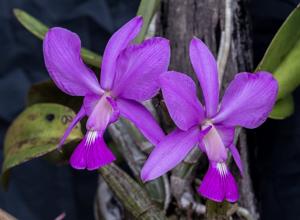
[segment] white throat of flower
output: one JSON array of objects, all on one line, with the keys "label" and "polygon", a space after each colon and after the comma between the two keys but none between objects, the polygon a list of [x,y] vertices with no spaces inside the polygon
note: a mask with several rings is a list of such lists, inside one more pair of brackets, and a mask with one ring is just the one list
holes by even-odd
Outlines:
[{"label": "white throat of flower", "polygon": [[222,177],[228,176],[227,175],[228,172],[226,164],[223,162],[218,162],[216,166],[218,171]]},{"label": "white throat of flower", "polygon": [[97,138],[98,136],[98,132],[96,131],[91,130],[93,131],[88,131],[86,139],[86,145],[89,146],[93,144]]}]

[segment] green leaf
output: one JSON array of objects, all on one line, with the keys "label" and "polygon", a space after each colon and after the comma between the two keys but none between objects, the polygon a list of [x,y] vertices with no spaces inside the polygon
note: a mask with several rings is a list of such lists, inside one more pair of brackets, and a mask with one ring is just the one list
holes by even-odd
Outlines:
[{"label": "green leaf", "polygon": [[[287,57],[292,50],[298,50],[294,47],[299,43],[300,39],[300,31],[299,27],[300,17],[300,10],[299,6],[295,9],[294,9],[279,29],[274,37],[271,42],[263,58],[258,65],[257,70],[266,70],[275,73],[277,69]],[[289,74],[287,73],[280,73],[283,74]]]},{"label": "green leaf", "polygon": [[292,99],[288,97],[284,100],[286,96],[287,96],[291,93],[297,88],[300,83],[300,31],[299,27],[300,19],[300,6],[298,5],[291,13],[276,34],[268,48],[263,58],[255,71],[264,70],[271,72],[277,80],[279,84],[279,92],[277,98],[278,102],[274,108],[275,108],[270,117],[278,119],[283,119],[293,113],[294,104]]},{"label": "green leaf", "polygon": [[[14,14],[20,23],[29,31],[37,37],[42,40],[48,30],[48,27],[44,24],[24,11],[20,9],[15,9],[13,10]],[[102,57],[93,52],[87,49],[83,48],[81,50],[81,55],[84,62],[90,65],[95,67],[100,68]]]},{"label": "green leaf", "polygon": [[144,39],[149,28],[149,26],[154,15],[158,8],[160,1],[161,0],[141,0],[137,13],[137,15],[139,15],[143,16],[143,27],[141,31],[134,41],[137,43],[141,43]]},{"label": "green leaf", "polygon": [[[278,80],[279,85],[279,89],[277,99],[280,99],[291,93],[299,86],[300,82],[300,35],[297,43],[294,47],[278,67],[274,73],[275,78]],[[300,24],[300,15],[299,18],[299,23],[297,24]],[[300,14],[300,9],[299,11],[299,16]]]},{"label": "green leaf", "polygon": [[283,99],[278,100],[271,113],[269,117],[273,119],[284,119],[290,116],[294,113],[294,103],[292,95],[289,95]]},{"label": "green leaf", "polygon": [[[32,159],[40,157],[56,150],[57,146],[62,135],[71,121],[75,114],[70,108],[57,104],[47,104],[36,104],[27,108],[13,121],[6,134],[4,144],[4,162],[2,168],[2,181],[6,184],[7,171],[16,166]],[[82,134],[80,124],[78,124],[73,130],[67,139],[65,144],[76,143],[82,139]]]}]

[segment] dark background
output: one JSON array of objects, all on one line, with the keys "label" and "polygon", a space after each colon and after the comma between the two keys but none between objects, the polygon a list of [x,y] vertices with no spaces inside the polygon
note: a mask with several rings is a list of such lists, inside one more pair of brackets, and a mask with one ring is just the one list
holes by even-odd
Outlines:
[{"label": "dark background", "polygon": [[[254,185],[260,204],[262,220],[296,220],[300,219],[300,89],[298,88],[293,94],[295,102],[295,112],[293,116],[283,121],[269,120],[258,129],[249,131],[249,139],[252,153],[251,158],[251,169],[254,180]],[[253,28],[254,56],[255,64],[257,65],[273,36],[291,11],[300,3],[299,0],[252,0],[252,5],[251,9],[252,13]]]},{"label": "dark background", "polygon": [[[3,161],[2,148],[3,137],[8,126],[14,118],[21,112],[25,105],[25,95],[31,84],[49,78],[43,63],[41,42],[23,28],[12,15],[12,9],[16,7],[28,12],[50,26],[60,26],[65,27],[79,34],[84,46],[101,54],[109,37],[120,26],[135,15],[140,0],[23,0],[0,0],[0,102],[0,162]],[[10,185],[8,192],[4,192],[0,188],[0,207],[22,220],[42,220],[53,219],[61,213],[66,212],[66,219],[79,220],[86,220],[93,219],[93,202],[97,181],[97,172],[82,172],[72,169],[68,166],[58,168],[54,165],[41,159],[37,159],[13,169]],[[296,110],[294,115],[288,119],[283,121],[268,120],[261,128],[248,132],[251,145],[252,172],[254,179],[254,185],[258,197],[263,220],[295,220],[300,219],[300,114],[300,102],[296,101]],[[273,36],[286,17],[296,6],[300,2],[297,0],[251,0],[251,11],[253,19],[253,35],[255,64],[257,64]],[[299,88],[295,93],[294,98],[299,101],[300,93]]]}]

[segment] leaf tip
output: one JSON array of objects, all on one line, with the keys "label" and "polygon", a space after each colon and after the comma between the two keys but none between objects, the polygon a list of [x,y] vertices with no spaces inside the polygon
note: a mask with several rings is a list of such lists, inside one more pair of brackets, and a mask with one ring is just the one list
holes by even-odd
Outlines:
[{"label": "leaf tip", "polygon": [[21,9],[17,8],[13,8],[13,10],[12,10],[14,15],[17,17],[19,17],[21,15],[22,11]]}]

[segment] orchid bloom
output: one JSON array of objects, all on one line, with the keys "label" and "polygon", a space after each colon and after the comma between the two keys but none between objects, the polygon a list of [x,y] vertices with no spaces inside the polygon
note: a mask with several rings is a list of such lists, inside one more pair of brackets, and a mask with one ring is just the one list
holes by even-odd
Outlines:
[{"label": "orchid bloom", "polygon": [[209,168],[198,190],[201,195],[209,199],[220,202],[225,199],[230,202],[235,202],[238,198],[238,191],[236,183],[226,164],[228,148],[230,150],[235,162],[242,173],[242,163],[238,152],[233,142],[235,129],[236,126],[241,126],[247,128],[255,128],[262,124],[267,118],[271,110],[276,98],[278,87],[277,81],[273,78],[271,74],[263,71],[253,74],[244,72],[237,74],[228,87],[219,106],[219,85],[216,61],[207,47],[201,40],[194,38],[190,44],[190,59],[202,89],[205,103],[204,108],[196,96],[196,87],[193,80],[185,74],[171,71],[162,74],[159,79],[164,99],[170,115],[178,128],[165,137],[154,149],[150,155],[143,168],[141,173],[141,177],[144,181],[148,181],[157,178],[173,168],[182,161],[194,146],[198,146],[207,156],[209,160]]},{"label": "orchid bloom", "polygon": [[156,144],[165,135],[151,114],[140,102],[150,99],[158,92],[159,88],[158,76],[167,70],[170,57],[170,49],[168,40],[158,37],[154,37],[147,40],[140,44],[131,44],[132,41],[140,31],[143,23],[142,18],[139,16],[132,19],[118,30],[109,40],[104,52],[102,61],[100,83],[95,75],[83,62],[80,56],[81,44],[79,37],[74,33],[68,30],[57,27],[51,28],[46,35],[43,44],[44,57],[46,66],[51,77],[57,86],[64,92],[73,96],[84,96],[83,104],[79,112],[70,124],[60,142],[59,147],[63,144],[69,134],[74,127],[84,116],[89,116],[86,125],[87,133],[80,143],[74,151],[70,159],[71,166],[77,169],[84,169],[93,170],[105,165],[113,161],[115,157],[105,143],[103,139],[103,134],[108,125],[116,121],[121,116],[133,122],[151,143]]}]

